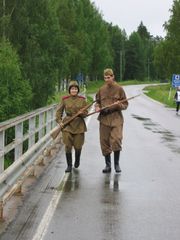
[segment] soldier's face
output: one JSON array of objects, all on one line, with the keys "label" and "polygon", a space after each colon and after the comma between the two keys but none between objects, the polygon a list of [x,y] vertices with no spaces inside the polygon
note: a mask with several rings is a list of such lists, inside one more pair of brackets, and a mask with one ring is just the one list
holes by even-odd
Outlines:
[{"label": "soldier's face", "polygon": [[107,84],[110,85],[112,84],[114,80],[114,76],[112,75],[104,75],[104,79]]},{"label": "soldier's face", "polygon": [[74,96],[78,94],[78,88],[74,86],[70,88],[70,93],[73,97]]}]

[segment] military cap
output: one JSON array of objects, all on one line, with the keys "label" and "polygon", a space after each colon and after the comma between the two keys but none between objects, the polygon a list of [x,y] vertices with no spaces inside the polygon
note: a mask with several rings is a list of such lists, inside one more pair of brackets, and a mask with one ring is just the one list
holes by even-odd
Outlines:
[{"label": "military cap", "polygon": [[77,87],[78,89],[78,94],[79,92],[80,88],[79,90],[79,86],[77,82],[78,81],[73,80],[71,81],[70,81],[68,90],[70,94],[70,91],[71,87]]}]

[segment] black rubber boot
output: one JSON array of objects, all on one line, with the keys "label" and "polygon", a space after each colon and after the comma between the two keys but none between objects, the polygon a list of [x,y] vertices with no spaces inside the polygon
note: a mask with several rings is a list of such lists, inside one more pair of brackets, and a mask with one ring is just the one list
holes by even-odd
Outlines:
[{"label": "black rubber boot", "polygon": [[106,165],[104,169],[101,171],[104,173],[110,173],[111,171],[111,158],[110,154],[109,154],[105,156],[105,161]]},{"label": "black rubber boot", "polygon": [[67,167],[65,171],[66,172],[71,172],[72,170],[72,153],[66,153],[66,155]]},{"label": "black rubber boot", "polygon": [[121,171],[119,164],[120,151],[115,151],[114,154],[114,167],[116,172],[118,173],[122,172]]},{"label": "black rubber boot", "polygon": [[75,149],[75,160],[74,167],[77,168],[79,167],[80,163],[81,149],[77,149],[79,150]]}]

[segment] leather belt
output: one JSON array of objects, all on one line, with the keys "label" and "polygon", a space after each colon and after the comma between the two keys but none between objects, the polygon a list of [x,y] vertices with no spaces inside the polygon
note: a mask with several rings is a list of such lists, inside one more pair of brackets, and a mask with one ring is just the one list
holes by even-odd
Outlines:
[{"label": "leather belt", "polygon": [[100,115],[105,116],[114,112],[117,112],[119,110],[115,109],[110,110],[112,109],[106,109],[102,111],[101,110]]}]

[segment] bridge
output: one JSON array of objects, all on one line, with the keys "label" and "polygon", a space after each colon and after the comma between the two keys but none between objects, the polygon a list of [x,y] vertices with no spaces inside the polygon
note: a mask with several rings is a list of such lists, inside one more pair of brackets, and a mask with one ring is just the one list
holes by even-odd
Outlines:
[{"label": "bridge", "polygon": [[[0,218],[3,219],[3,209],[5,204],[8,200],[14,193],[21,192],[22,185],[25,178],[31,174],[35,174],[35,169],[37,165],[41,164],[45,164],[46,158],[52,158],[57,152],[61,144],[61,140],[59,136],[54,142],[50,136],[51,130],[55,128],[56,124],[55,119],[55,112],[58,104],[53,104],[53,105],[39,109],[35,111],[28,113],[10,120],[0,123]],[[13,162],[10,166],[5,169],[5,158],[11,151],[12,155]],[[13,137],[12,139],[8,139],[8,133],[10,130]]]}]

